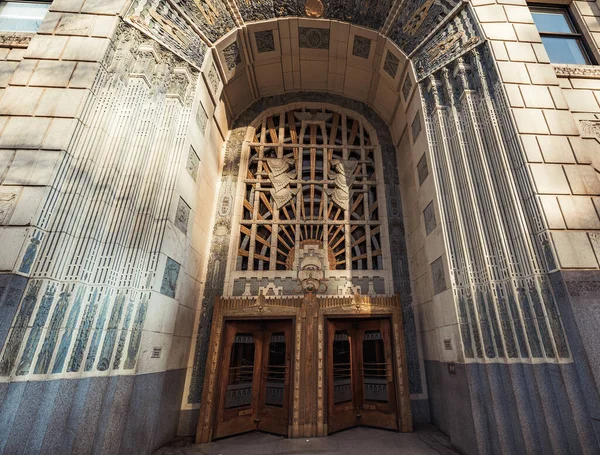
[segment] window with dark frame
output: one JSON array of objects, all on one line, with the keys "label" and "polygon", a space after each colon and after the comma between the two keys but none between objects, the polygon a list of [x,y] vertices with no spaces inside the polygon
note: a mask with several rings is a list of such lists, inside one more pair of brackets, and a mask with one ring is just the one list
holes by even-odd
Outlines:
[{"label": "window with dark frame", "polygon": [[35,33],[40,26],[52,2],[48,1],[0,1],[0,32],[18,32]]},{"label": "window with dark frame", "polygon": [[547,53],[551,62],[559,64],[569,64],[590,65],[595,64],[587,47],[583,37],[570,14],[568,8],[563,6],[530,6],[529,7]]}]

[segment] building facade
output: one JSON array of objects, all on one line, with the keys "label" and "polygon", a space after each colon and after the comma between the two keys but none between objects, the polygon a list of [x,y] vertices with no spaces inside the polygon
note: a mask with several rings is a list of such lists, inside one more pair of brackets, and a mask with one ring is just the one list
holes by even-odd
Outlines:
[{"label": "building facade", "polygon": [[54,0],[53,2],[0,1],[0,453],[149,453],[177,436],[194,436],[200,443],[255,428],[292,437],[322,436],[359,424],[410,432],[419,423],[433,423],[449,436],[456,449],[468,454],[596,454],[600,446],[600,68],[600,6],[590,1],[527,3],[523,0],[379,0]]}]

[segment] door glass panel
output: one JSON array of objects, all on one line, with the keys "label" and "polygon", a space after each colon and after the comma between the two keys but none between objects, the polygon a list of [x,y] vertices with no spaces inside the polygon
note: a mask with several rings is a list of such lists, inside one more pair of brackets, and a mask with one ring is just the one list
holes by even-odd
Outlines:
[{"label": "door glass panel", "polygon": [[379,330],[365,331],[363,342],[363,366],[364,388],[364,397],[366,401],[384,402],[388,402],[387,379],[387,365],[385,361],[385,350],[382,335]]},{"label": "door glass panel", "polygon": [[255,346],[253,334],[237,333],[232,346],[227,388],[226,390],[225,409],[231,409],[251,406],[252,400],[252,388],[254,369]]},{"label": "door glass panel", "polygon": [[286,354],[285,334],[282,332],[277,332],[272,334],[270,339],[268,365],[266,373],[266,384],[265,405],[275,407],[283,407],[284,397],[284,389],[286,370],[285,360]]},{"label": "door glass panel", "polygon": [[335,332],[333,344],[333,399],[335,404],[343,403],[352,401],[351,366],[351,353],[349,337],[346,332],[340,331]]}]

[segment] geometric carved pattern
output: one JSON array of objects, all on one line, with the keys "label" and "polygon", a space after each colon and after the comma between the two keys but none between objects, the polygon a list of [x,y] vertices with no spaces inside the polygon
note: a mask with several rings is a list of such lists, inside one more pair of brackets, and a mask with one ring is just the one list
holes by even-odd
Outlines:
[{"label": "geometric carved pattern", "polygon": [[431,264],[431,270],[433,282],[434,292],[434,296],[442,292],[447,289],[444,271],[444,266],[442,258],[440,257]]},{"label": "geometric carved pattern", "polygon": [[325,50],[329,48],[330,34],[330,30],[322,28],[315,28],[299,27],[299,47],[309,49],[325,49]]},{"label": "geometric carved pattern", "polygon": [[412,88],[412,82],[409,74],[407,74],[404,83],[402,87],[402,92],[404,99],[407,103],[408,97]]},{"label": "geometric carved pattern", "polygon": [[125,17],[126,21],[173,52],[199,69],[206,53],[207,46],[195,30],[186,20],[182,18],[178,10],[169,2],[163,2],[159,0],[142,0],[132,3]]},{"label": "geometric carved pattern", "polygon": [[187,234],[188,228],[189,219],[191,210],[188,204],[180,197],[178,204],[174,223],[177,228],[181,230],[185,234]]},{"label": "geometric carved pattern", "polygon": [[389,36],[404,52],[407,55],[411,54],[415,49],[425,41],[425,39],[436,27],[446,17],[459,2],[458,0],[417,0],[404,4],[396,21],[393,25],[390,31]]},{"label": "geometric carved pattern", "polygon": [[[488,45],[484,44],[467,52],[429,76],[421,85],[425,108],[426,127],[431,138],[445,138],[430,143],[431,159],[435,163],[436,181],[446,190],[439,198],[440,221],[450,238],[448,260],[455,291],[462,345],[466,359],[534,359],[556,361],[570,361],[570,354],[557,303],[560,294],[555,293],[547,272],[555,268],[553,253],[547,248],[548,240],[545,232],[539,233],[542,225],[541,210],[536,205],[519,201],[535,201],[534,191],[526,175],[519,171],[525,164],[524,153],[513,139],[515,134],[509,107]],[[436,290],[441,290],[441,267],[432,268]],[[512,188],[519,194],[516,198]],[[466,158],[476,156],[477,160]]]},{"label": "geometric carved pattern", "polygon": [[[49,196],[43,200],[41,215],[32,223],[41,229],[33,232],[19,267],[31,277],[17,312],[0,358],[0,375],[16,374],[21,376],[131,369],[136,367],[150,289],[158,262],[156,252],[160,250],[179,163],[185,161],[187,150],[184,146],[198,74],[190,65],[162,48],[130,25],[122,24],[117,30],[111,49],[106,56],[92,90],[94,94],[75,137],[58,165],[60,170],[51,184],[58,196]],[[120,129],[107,146],[106,139],[93,131],[108,131],[115,125],[115,118],[119,120]],[[190,162],[190,171],[195,172],[196,164]],[[178,102],[170,102],[172,94]],[[128,100],[125,108],[120,100]]]},{"label": "geometric carved pattern", "polygon": [[231,71],[238,65],[242,62],[241,54],[239,48],[237,41],[235,41],[223,49],[223,54],[228,70]]},{"label": "geometric carved pattern", "polygon": [[250,145],[248,168],[241,170],[246,176],[241,222],[237,270],[297,270],[297,256],[302,248],[311,243],[328,246],[328,270],[381,270],[383,266],[382,236],[377,193],[376,162],[376,149],[366,128],[361,121],[346,114],[326,110],[320,111],[282,110],[265,118],[255,134],[255,138]]},{"label": "geometric carved pattern", "polygon": [[208,73],[207,79],[208,79],[210,89],[212,94],[216,96],[219,86],[220,82],[220,78],[214,62],[212,64],[211,62],[211,67]]},{"label": "geometric carved pattern", "polygon": [[190,146],[186,168],[188,172],[194,181],[195,182],[197,178],[198,169],[199,169],[200,160],[194,148]]},{"label": "geometric carved pattern", "polygon": [[393,78],[395,78],[398,70],[399,64],[399,58],[388,49],[385,59],[383,68],[386,73]]},{"label": "geometric carved pattern", "polygon": [[412,138],[413,142],[414,143],[417,139],[422,129],[420,115],[421,114],[417,113],[411,125]]},{"label": "geometric carved pattern", "polygon": [[273,30],[267,30],[263,31],[255,32],[255,37],[257,48],[258,53],[270,52],[275,51],[274,35]]},{"label": "geometric carved pattern", "polygon": [[368,59],[370,54],[371,44],[371,40],[365,37],[360,36],[356,35],[354,40],[353,49],[353,55],[361,58]]},{"label": "geometric carved pattern", "polygon": [[[417,165],[417,170],[419,182],[419,185],[422,185],[425,180],[428,176],[429,174],[427,162],[426,153],[424,153],[419,161]],[[418,119],[418,114],[417,117]]]},{"label": "geometric carved pattern", "polygon": [[179,273],[180,269],[180,265],[169,257],[167,257],[163,277],[161,288],[161,293],[171,298],[175,298],[176,287]]},{"label": "geometric carved pattern", "polygon": [[[461,12],[454,17],[439,33],[425,43],[416,53],[413,58],[415,70],[417,74],[417,80],[421,80],[429,74],[444,66],[461,55],[467,52],[482,43],[483,39],[477,23],[468,7],[464,7]],[[429,2],[433,0],[426,0]]]},{"label": "geometric carved pattern", "polygon": [[213,43],[226,34],[236,26],[229,12],[226,0],[172,0],[168,2],[157,0],[139,0],[133,2],[126,15],[126,20],[133,24],[141,25],[146,33],[150,33],[159,38],[168,39],[168,43],[173,43],[177,46],[177,50],[182,50],[195,45],[195,41],[190,41],[189,31],[201,41],[198,30]]},{"label": "geometric carved pattern", "polygon": [[432,200],[427,206],[423,212],[424,219],[426,231],[426,235],[428,235],[434,230],[436,226],[436,222],[434,206]]},{"label": "geometric carved pattern", "polygon": [[196,121],[199,129],[203,135],[205,134],[207,125],[208,125],[208,115],[204,107],[201,102],[198,105],[196,116]]}]

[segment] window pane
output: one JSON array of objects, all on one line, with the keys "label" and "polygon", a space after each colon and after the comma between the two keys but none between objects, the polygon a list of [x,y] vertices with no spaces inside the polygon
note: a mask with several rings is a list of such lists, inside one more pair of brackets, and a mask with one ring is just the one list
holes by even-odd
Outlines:
[{"label": "window pane", "polygon": [[549,37],[541,37],[546,50],[552,63],[575,64],[580,64],[584,65],[588,63],[577,39],[573,38]]},{"label": "window pane", "polygon": [[10,2],[0,2],[0,31],[9,31],[32,32],[36,32],[43,20],[49,7],[50,3],[32,3]]},{"label": "window pane", "polygon": [[539,32],[569,33],[573,32],[565,16],[562,11],[552,12],[531,11],[536,26]]}]

